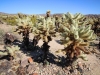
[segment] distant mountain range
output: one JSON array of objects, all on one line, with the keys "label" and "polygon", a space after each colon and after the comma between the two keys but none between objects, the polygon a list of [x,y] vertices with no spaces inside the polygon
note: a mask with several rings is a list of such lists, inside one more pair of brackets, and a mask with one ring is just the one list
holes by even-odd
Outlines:
[{"label": "distant mountain range", "polygon": [[[88,14],[84,16],[92,16],[99,17],[100,19],[100,14]],[[8,13],[0,12],[0,15],[15,15],[17,14],[12,14]],[[55,14],[51,14],[51,16],[55,15],[60,16],[64,13],[57,13]],[[45,14],[34,14],[37,15],[45,16]],[[23,12],[22,14],[24,14]],[[28,15],[27,13],[26,15]]]},{"label": "distant mountain range", "polygon": [[[17,14],[12,14],[1,12],[0,11],[0,15],[15,15]],[[58,13],[56,14],[51,14],[51,16],[53,15],[57,15],[60,16],[64,13]],[[45,14],[34,14],[37,15],[45,16]],[[23,12],[22,14],[24,14]],[[26,15],[28,15],[27,13]]]}]

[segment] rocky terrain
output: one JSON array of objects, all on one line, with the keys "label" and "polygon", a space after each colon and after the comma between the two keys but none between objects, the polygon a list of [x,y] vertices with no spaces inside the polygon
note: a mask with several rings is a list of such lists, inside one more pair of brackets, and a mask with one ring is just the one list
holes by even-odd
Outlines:
[{"label": "rocky terrain", "polygon": [[[85,48],[90,50],[91,50],[91,54],[87,55],[87,57],[88,61],[85,61],[79,58],[76,62],[76,67],[74,69],[70,66],[67,66],[66,57],[63,53],[56,53],[54,52],[60,49],[62,49],[65,47],[59,43],[60,37],[58,33],[57,36],[59,37],[53,37],[53,39],[50,43],[49,41],[50,48],[48,54],[48,61],[45,63],[48,65],[44,66],[43,67],[42,58],[43,58],[43,54],[44,54],[40,47],[42,46],[43,42],[42,40],[39,41],[36,49],[34,50],[26,50],[23,48],[21,40],[22,40],[22,37],[16,33],[13,32],[13,29],[17,27],[15,26],[0,25],[0,29],[3,29],[5,33],[6,32],[10,32],[20,41],[15,42],[14,45],[18,45],[20,48],[20,50],[16,52],[16,57],[13,61],[9,61],[9,60],[8,56],[0,57],[0,75],[100,75],[100,49],[98,47],[98,39],[94,41],[94,44],[88,47]],[[1,46],[0,44],[0,51],[1,51],[5,50],[4,45],[3,43]],[[30,34],[30,41],[32,41],[34,35],[32,34]]]}]

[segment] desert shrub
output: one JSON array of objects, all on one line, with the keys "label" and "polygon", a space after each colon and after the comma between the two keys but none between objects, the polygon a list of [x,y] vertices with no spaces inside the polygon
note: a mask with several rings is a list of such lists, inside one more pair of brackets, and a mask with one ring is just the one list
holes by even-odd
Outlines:
[{"label": "desert shrub", "polygon": [[8,25],[14,25],[12,26],[17,25],[16,18],[15,16],[10,17],[9,15],[8,19],[7,17],[5,21]]},{"label": "desert shrub", "polygon": [[8,25],[13,25],[11,26],[17,25],[17,21],[16,23],[15,19],[10,19],[12,20],[9,19],[6,21]]},{"label": "desert shrub", "polygon": [[8,25],[12,25],[13,26],[17,24],[16,19],[18,17],[14,16],[5,15],[1,15],[0,18],[1,22],[4,22]]}]

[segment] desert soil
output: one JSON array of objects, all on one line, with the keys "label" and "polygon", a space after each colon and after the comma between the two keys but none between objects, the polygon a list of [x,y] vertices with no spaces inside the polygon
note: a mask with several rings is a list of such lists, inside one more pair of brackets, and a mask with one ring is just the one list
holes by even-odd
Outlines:
[{"label": "desert soil", "polygon": [[[86,47],[87,50],[91,50],[92,52],[91,54],[87,55],[86,54],[88,61],[85,61],[79,58],[76,62],[76,63],[78,66],[78,67],[72,70],[70,65],[69,67],[68,65],[68,67],[64,64],[66,64],[65,58],[67,57],[62,53],[56,53],[54,52],[60,49],[62,49],[65,47],[59,43],[60,38],[59,34],[56,35],[59,37],[53,37],[53,40],[50,42],[49,43],[50,47],[48,55],[48,61],[46,66],[43,66],[43,63],[41,61],[43,55],[43,51],[39,48],[42,46],[43,42],[41,39],[38,43],[38,46],[36,50],[30,51],[24,50],[24,48],[22,48],[22,46],[20,42],[15,43],[18,44],[20,48],[20,50],[16,52],[16,58],[12,61],[7,60],[7,57],[0,58],[0,75],[23,75],[19,73],[20,70],[23,74],[24,75],[100,75],[100,48],[99,50],[97,44],[98,46],[98,42],[99,44],[98,40],[96,40],[94,41],[95,45],[96,46],[92,46]],[[11,32],[17,39],[22,40],[21,36],[16,33],[13,33],[13,29],[16,27],[14,26],[0,25],[0,28],[4,30],[6,32]],[[30,42],[33,39],[34,35],[32,34],[30,34]],[[0,45],[0,50],[5,50],[4,47],[4,45]],[[32,58],[33,62],[28,62],[29,58]]]}]

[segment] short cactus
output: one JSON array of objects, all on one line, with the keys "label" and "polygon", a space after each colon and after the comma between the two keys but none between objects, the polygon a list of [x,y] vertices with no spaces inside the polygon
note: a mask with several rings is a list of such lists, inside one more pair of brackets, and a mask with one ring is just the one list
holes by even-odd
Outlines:
[{"label": "short cactus", "polygon": [[17,46],[13,46],[9,47],[6,47],[6,49],[9,55],[14,56],[15,56],[15,52],[19,50],[20,48]]},{"label": "short cactus", "polygon": [[17,46],[12,45],[14,46],[6,47],[6,51],[2,52],[0,52],[0,55],[3,56],[10,55],[11,57],[11,61],[12,59],[12,57],[16,58],[16,56],[15,52],[21,49]]}]

